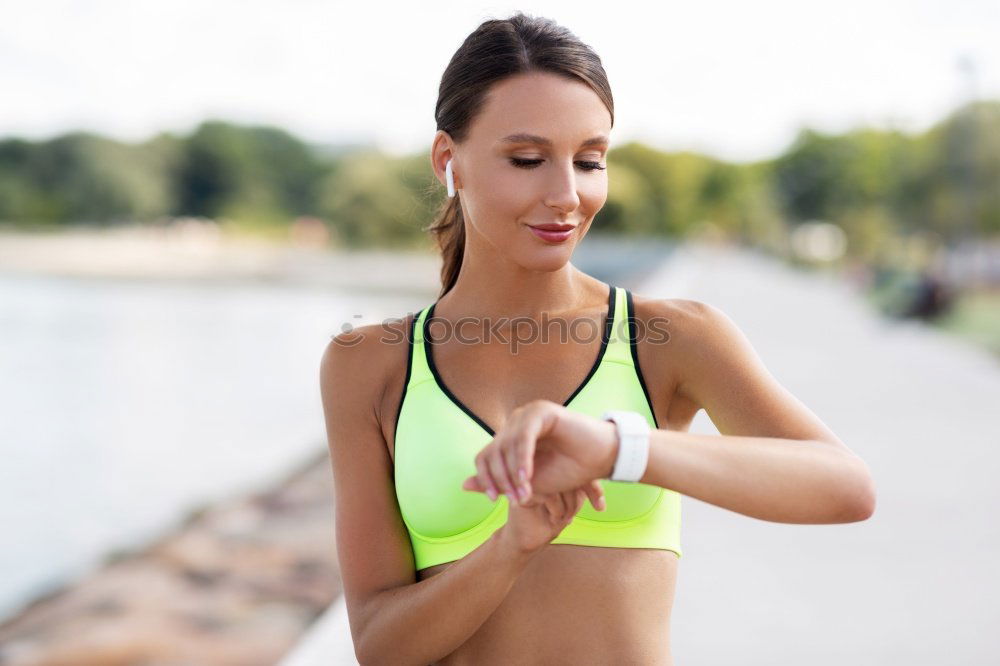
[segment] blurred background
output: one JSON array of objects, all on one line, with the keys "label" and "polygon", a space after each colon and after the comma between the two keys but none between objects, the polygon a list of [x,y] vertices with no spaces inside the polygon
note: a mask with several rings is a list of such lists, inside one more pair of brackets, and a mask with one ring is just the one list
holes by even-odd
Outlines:
[{"label": "blurred background", "polygon": [[[311,663],[352,660],[335,554],[331,477],[318,386],[319,357],[332,334],[423,308],[437,295],[439,262],[426,228],[445,194],[428,163],[437,84],[454,50],[481,21],[522,11],[555,19],[597,49],[617,99],[606,202],[573,262],[595,276],[648,295],[703,299],[725,310],[744,330],[772,372],[870,464],[879,486],[879,510],[869,522],[836,527],[765,524],[685,497],[685,549],[671,634],[678,663],[942,663],[977,663],[1000,656],[987,631],[1000,617],[990,557],[1000,546],[996,517],[1000,402],[1000,4],[976,0],[622,4],[536,2],[532,5],[215,1],[5,1],[0,26],[0,456],[0,664]],[[718,432],[702,411],[692,431]]]}]

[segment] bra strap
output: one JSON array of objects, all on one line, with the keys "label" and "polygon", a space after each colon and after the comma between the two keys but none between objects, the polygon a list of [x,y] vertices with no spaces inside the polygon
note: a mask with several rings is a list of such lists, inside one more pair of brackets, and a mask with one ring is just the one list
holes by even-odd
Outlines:
[{"label": "bra strap", "polygon": [[427,363],[423,337],[423,327],[430,304],[418,312],[413,322],[413,326],[409,332],[411,343],[410,366],[408,386],[412,386],[433,378],[429,367]]},{"label": "bra strap", "polygon": [[628,365],[633,364],[629,342],[629,328],[627,324],[627,296],[625,287],[615,286],[615,293],[613,322],[607,347],[603,360],[617,362]]}]

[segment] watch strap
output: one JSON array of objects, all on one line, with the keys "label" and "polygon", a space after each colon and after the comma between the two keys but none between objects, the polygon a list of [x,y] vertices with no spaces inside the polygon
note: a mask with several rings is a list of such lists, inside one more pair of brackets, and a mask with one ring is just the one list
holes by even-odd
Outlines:
[{"label": "watch strap", "polygon": [[638,482],[644,474],[648,463],[650,440],[650,426],[646,419],[638,412],[621,410],[606,410],[602,416],[602,420],[609,420],[615,423],[618,436],[619,448],[610,480],[621,481]]}]

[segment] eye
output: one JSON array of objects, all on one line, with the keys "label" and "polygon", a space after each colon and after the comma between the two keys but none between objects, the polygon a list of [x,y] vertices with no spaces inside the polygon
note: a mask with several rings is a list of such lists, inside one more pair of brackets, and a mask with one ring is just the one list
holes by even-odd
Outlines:
[{"label": "eye", "polygon": [[[538,166],[544,160],[538,159],[524,159],[511,156],[510,161],[516,167],[527,169],[532,169]],[[586,171],[599,171],[607,168],[598,162],[590,161],[579,161],[575,163],[581,166]]]}]

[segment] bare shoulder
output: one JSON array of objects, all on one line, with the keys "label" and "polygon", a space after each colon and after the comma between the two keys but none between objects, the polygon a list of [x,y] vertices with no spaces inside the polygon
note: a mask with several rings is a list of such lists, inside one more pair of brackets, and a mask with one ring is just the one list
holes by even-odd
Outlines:
[{"label": "bare shoulder", "polygon": [[642,365],[669,376],[665,389],[671,396],[671,401],[685,416],[705,407],[704,390],[698,390],[705,379],[718,374],[723,377],[739,368],[746,369],[751,368],[759,374],[763,371],[762,366],[746,337],[731,318],[719,308],[706,302],[683,298],[652,298],[633,295],[638,337],[638,354]]},{"label": "bare shoulder", "polygon": [[639,326],[638,331],[640,338],[652,343],[663,343],[651,345],[663,354],[674,354],[682,350],[686,351],[717,329],[720,320],[726,318],[719,309],[709,304],[696,300],[680,298],[661,298],[645,296],[633,293],[634,315]]},{"label": "bare shoulder", "polygon": [[705,325],[707,305],[697,301],[678,298],[657,298],[632,293],[636,338],[634,353],[637,367],[646,384],[659,427],[682,431],[688,430],[700,406],[681,391],[685,376],[697,371],[691,364],[691,346],[696,344],[701,331]]},{"label": "bare shoulder", "polygon": [[[777,392],[776,383],[747,337],[733,319],[717,306],[697,300],[675,298],[671,299],[648,299],[645,303],[645,310],[651,318],[661,318],[668,320],[669,344],[662,345],[670,366],[676,373],[678,394],[707,410],[714,404],[743,399],[751,387]],[[743,387],[743,393],[737,393],[739,387]]]},{"label": "bare shoulder", "polygon": [[351,633],[357,651],[362,649],[370,620],[377,616],[382,591],[414,583],[415,579],[413,552],[395,495],[392,464],[384,433],[382,419],[384,397],[388,385],[400,368],[404,371],[409,347],[406,335],[409,318],[359,327],[337,335],[327,345],[323,353],[320,372],[321,393],[334,480],[337,558],[340,568]]},{"label": "bare shoulder", "polygon": [[414,314],[408,314],[403,317],[390,319],[383,322],[360,326],[334,336],[326,346],[321,363],[321,384],[332,391],[338,386],[350,388],[341,392],[342,396],[350,398],[356,409],[364,409],[381,427],[393,388],[401,388],[408,360],[409,332]]},{"label": "bare shoulder", "polygon": [[718,307],[697,301],[681,299],[651,299],[645,310],[673,320],[670,329],[670,359],[677,376],[676,393],[680,399],[705,410],[721,434],[811,440],[828,442],[846,451],[850,451],[831,429],[814,413],[781,384],[765,364],[748,337],[732,318]]},{"label": "bare shoulder", "polygon": [[703,317],[715,308],[707,303],[691,299],[677,298],[652,297],[632,292],[637,317],[643,314],[650,316],[672,317],[680,321],[686,319]]}]

